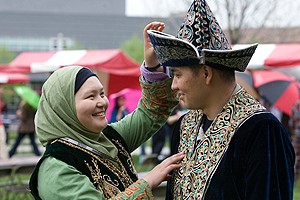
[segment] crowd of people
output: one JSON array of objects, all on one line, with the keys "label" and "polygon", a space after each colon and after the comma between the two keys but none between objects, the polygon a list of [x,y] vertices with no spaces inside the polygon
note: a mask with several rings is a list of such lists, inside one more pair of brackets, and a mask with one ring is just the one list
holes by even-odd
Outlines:
[{"label": "crowd of people", "polygon": [[[205,0],[194,0],[191,5],[176,36],[164,33],[165,24],[161,22],[151,22],[143,29],[144,49],[144,61],[140,67],[141,73],[139,80],[143,94],[135,110],[129,114],[125,104],[126,99],[122,96],[117,97],[111,120],[107,120],[106,113],[109,103],[101,81],[97,75],[84,66],[68,66],[55,71],[43,85],[41,97],[37,111],[29,109],[23,101],[17,114],[24,123],[30,123],[19,128],[17,140],[9,152],[9,157],[13,156],[24,135],[29,135],[35,155],[41,155],[34,141],[35,133],[45,149],[30,178],[30,190],[35,199],[153,199],[153,189],[167,180],[166,199],[202,199],[206,200],[257,199],[293,199],[293,189],[299,173],[300,163],[300,99],[294,106],[287,127],[277,117],[236,82],[235,71],[244,72],[258,45],[254,44],[233,51],[222,29]],[[152,153],[158,156],[156,166],[143,177],[139,178],[130,154],[152,137]],[[159,160],[166,138],[169,138],[170,153]]]}]

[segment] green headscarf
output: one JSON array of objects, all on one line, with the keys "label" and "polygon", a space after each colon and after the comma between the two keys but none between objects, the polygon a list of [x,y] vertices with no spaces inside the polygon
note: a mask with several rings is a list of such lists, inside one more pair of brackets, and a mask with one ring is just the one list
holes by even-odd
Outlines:
[{"label": "green headscarf", "polygon": [[42,88],[42,95],[40,99],[37,112],[35,118],[36,133],[40,141],[44,146],[49,143],[58,138],[64,137],[68,137],[91,147],[103,153],[104,154],[114,158],[117,154],[117,148],[105,137],[103,133],[95,134],[83,126],[77,118],[75,106],[75,97],[74,95],[76,75],[82,67],[80,66],[68,66],[70,67],[65,67],[58,70],[53,73],[44,84]]}]

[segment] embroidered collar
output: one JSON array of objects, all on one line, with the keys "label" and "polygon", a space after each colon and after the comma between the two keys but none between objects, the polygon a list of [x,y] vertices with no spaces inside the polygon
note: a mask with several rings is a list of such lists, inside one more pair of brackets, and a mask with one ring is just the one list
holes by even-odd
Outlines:
[{"label": "embroidered collar", "polygon": [[72,144],[82,148],[95,154],[104,158],[109,159],[115,161],[115,159],[106,155],[99,151],[95,149],[84,144],[70,138],[66,137],[62,137],[62,138],[57,139],[52,142],[51,143],[51,144],[56,142],[59,141],[64,141]]}]

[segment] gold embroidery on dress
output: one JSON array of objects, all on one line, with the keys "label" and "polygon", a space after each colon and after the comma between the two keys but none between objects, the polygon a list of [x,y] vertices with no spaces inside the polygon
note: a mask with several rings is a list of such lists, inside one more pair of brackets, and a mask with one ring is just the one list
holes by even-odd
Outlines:
[{"label": "gold embroidery on dress", "polygon": [[110,177],[106,175],[102,175],[97,163],[97,161],[93,158],[92,157],[92,162],[94,167],[90,166],[85,160],[85,163],[87,166],[91,173],[92,178],[97,185],[97,189],[103,193],[106,198],[111,197],[116,195],[121,192],[120,191],[117,186],[119,185],[118,181],[116,180],[112,181]]},{"label": "gold embroidery on dress", "polygon": [[240,125],[256,113],[265,110],[263,106],[249,95],[244,89],[242,89],[230,99],[223,108],[222,112],[218,115],[199,142],[196,146],[196,140],[199,130],[199,121],[201,121],[204,113],[200,110],[192,110],[185,116],[181,122],[179,152],[184,152],[187,156],[180,162],[181,166],[174,175],[173,178],[172,192],[174,199],[202,199],[208,187],[210,180],[218,166],[223,156],[227,149],[233,135]]},{"label": "gold embroidery on dress", "polygon": [[119,146],[118,151],[122,154],[127,157],[127,160],[126,161],[132,173],[133,173],[137,175],[137,173],[134,167],[131,156],[128,152],[129,151],[126,151],[124,147],[118,140],[112,139],[113,142],[115,142],[115,144]]},{"label": "gold embroidery on dress", "polygon": [[[118,157],[115,159],[118,164],[120,168],[116,167],[110,160],[106,158],[102,158],[102,157],[95,154],[90,151],[79,146],[63,140],[61,139],[56,140],[61,143],[65,144],[69,146],[80,150],[92,156],[92,160],[93,166],[90,166],[85,160],[85,163],[89,169],[91,173],[93,180],[94,183],[98,183],[98,187],[97,189],[101,191],[104,194],[109,195],[113,194],[113,196],[114,196],[121,191],[116,187],[120,185],[121,184],[126,188],[132,184],[133,182],[131,178],[128,174],[125,168],[122,163]],[[97,163],[97,161],[101,163],[111,170],[112,173],[117,176],[121,183],[117,180],[111,180],[110,176],[108,175],[102,175]],[[113,197],[111,196],[105,196],[108,197]],[[103,184],[99,183],[102,182]],[[92,168],[95,167],[95,169]]]}]

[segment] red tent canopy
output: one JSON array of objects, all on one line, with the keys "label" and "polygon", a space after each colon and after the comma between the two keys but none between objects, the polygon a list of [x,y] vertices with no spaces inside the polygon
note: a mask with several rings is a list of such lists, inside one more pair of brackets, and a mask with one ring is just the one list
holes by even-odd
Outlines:
[{"label": "red tent canopy", "polygon": [[24,83],[29,82],[30,79],[29,76],[28,76],[24,74],[15,73],[11,74],[13,73],[4,73],[0,72],[0,84],[7,84],[20,83]]},{"label": "red tent canopy", "polygon": [[0,84],[7,84],[20,83],[24,83],[29,82],[30,78],[30,77],[24,74],[18,73],[11,73],[1,72],[2,69],[5,69],[9,66],[6,64],[0,64]]},{"label": "red tent canopy", "polygon": [[98,74],[102,83],[108,92],[108,95],[119,91],[125,88],[133,88],[135,89],[140,88],[138,78],[140,74],[139,64],[135,62],[118,49],[112,49],[108,50],[74,50],[51,52],[23,52],[18,56],[5,68],[1,68],[0,71],[14,73],[12,72],[23,73],[37,73],[52,72],[64,66],[79,65],[90,68]]},{"label": "red tent canopy", "polygon": [[[249,66],[248,64],[248,69],[267,68],[279,68],[300,67],[300,44],[259,44],[253,56],[250,61]],[[249,45],[233,45],[233,49],[237,49],[245,47]]]}]

